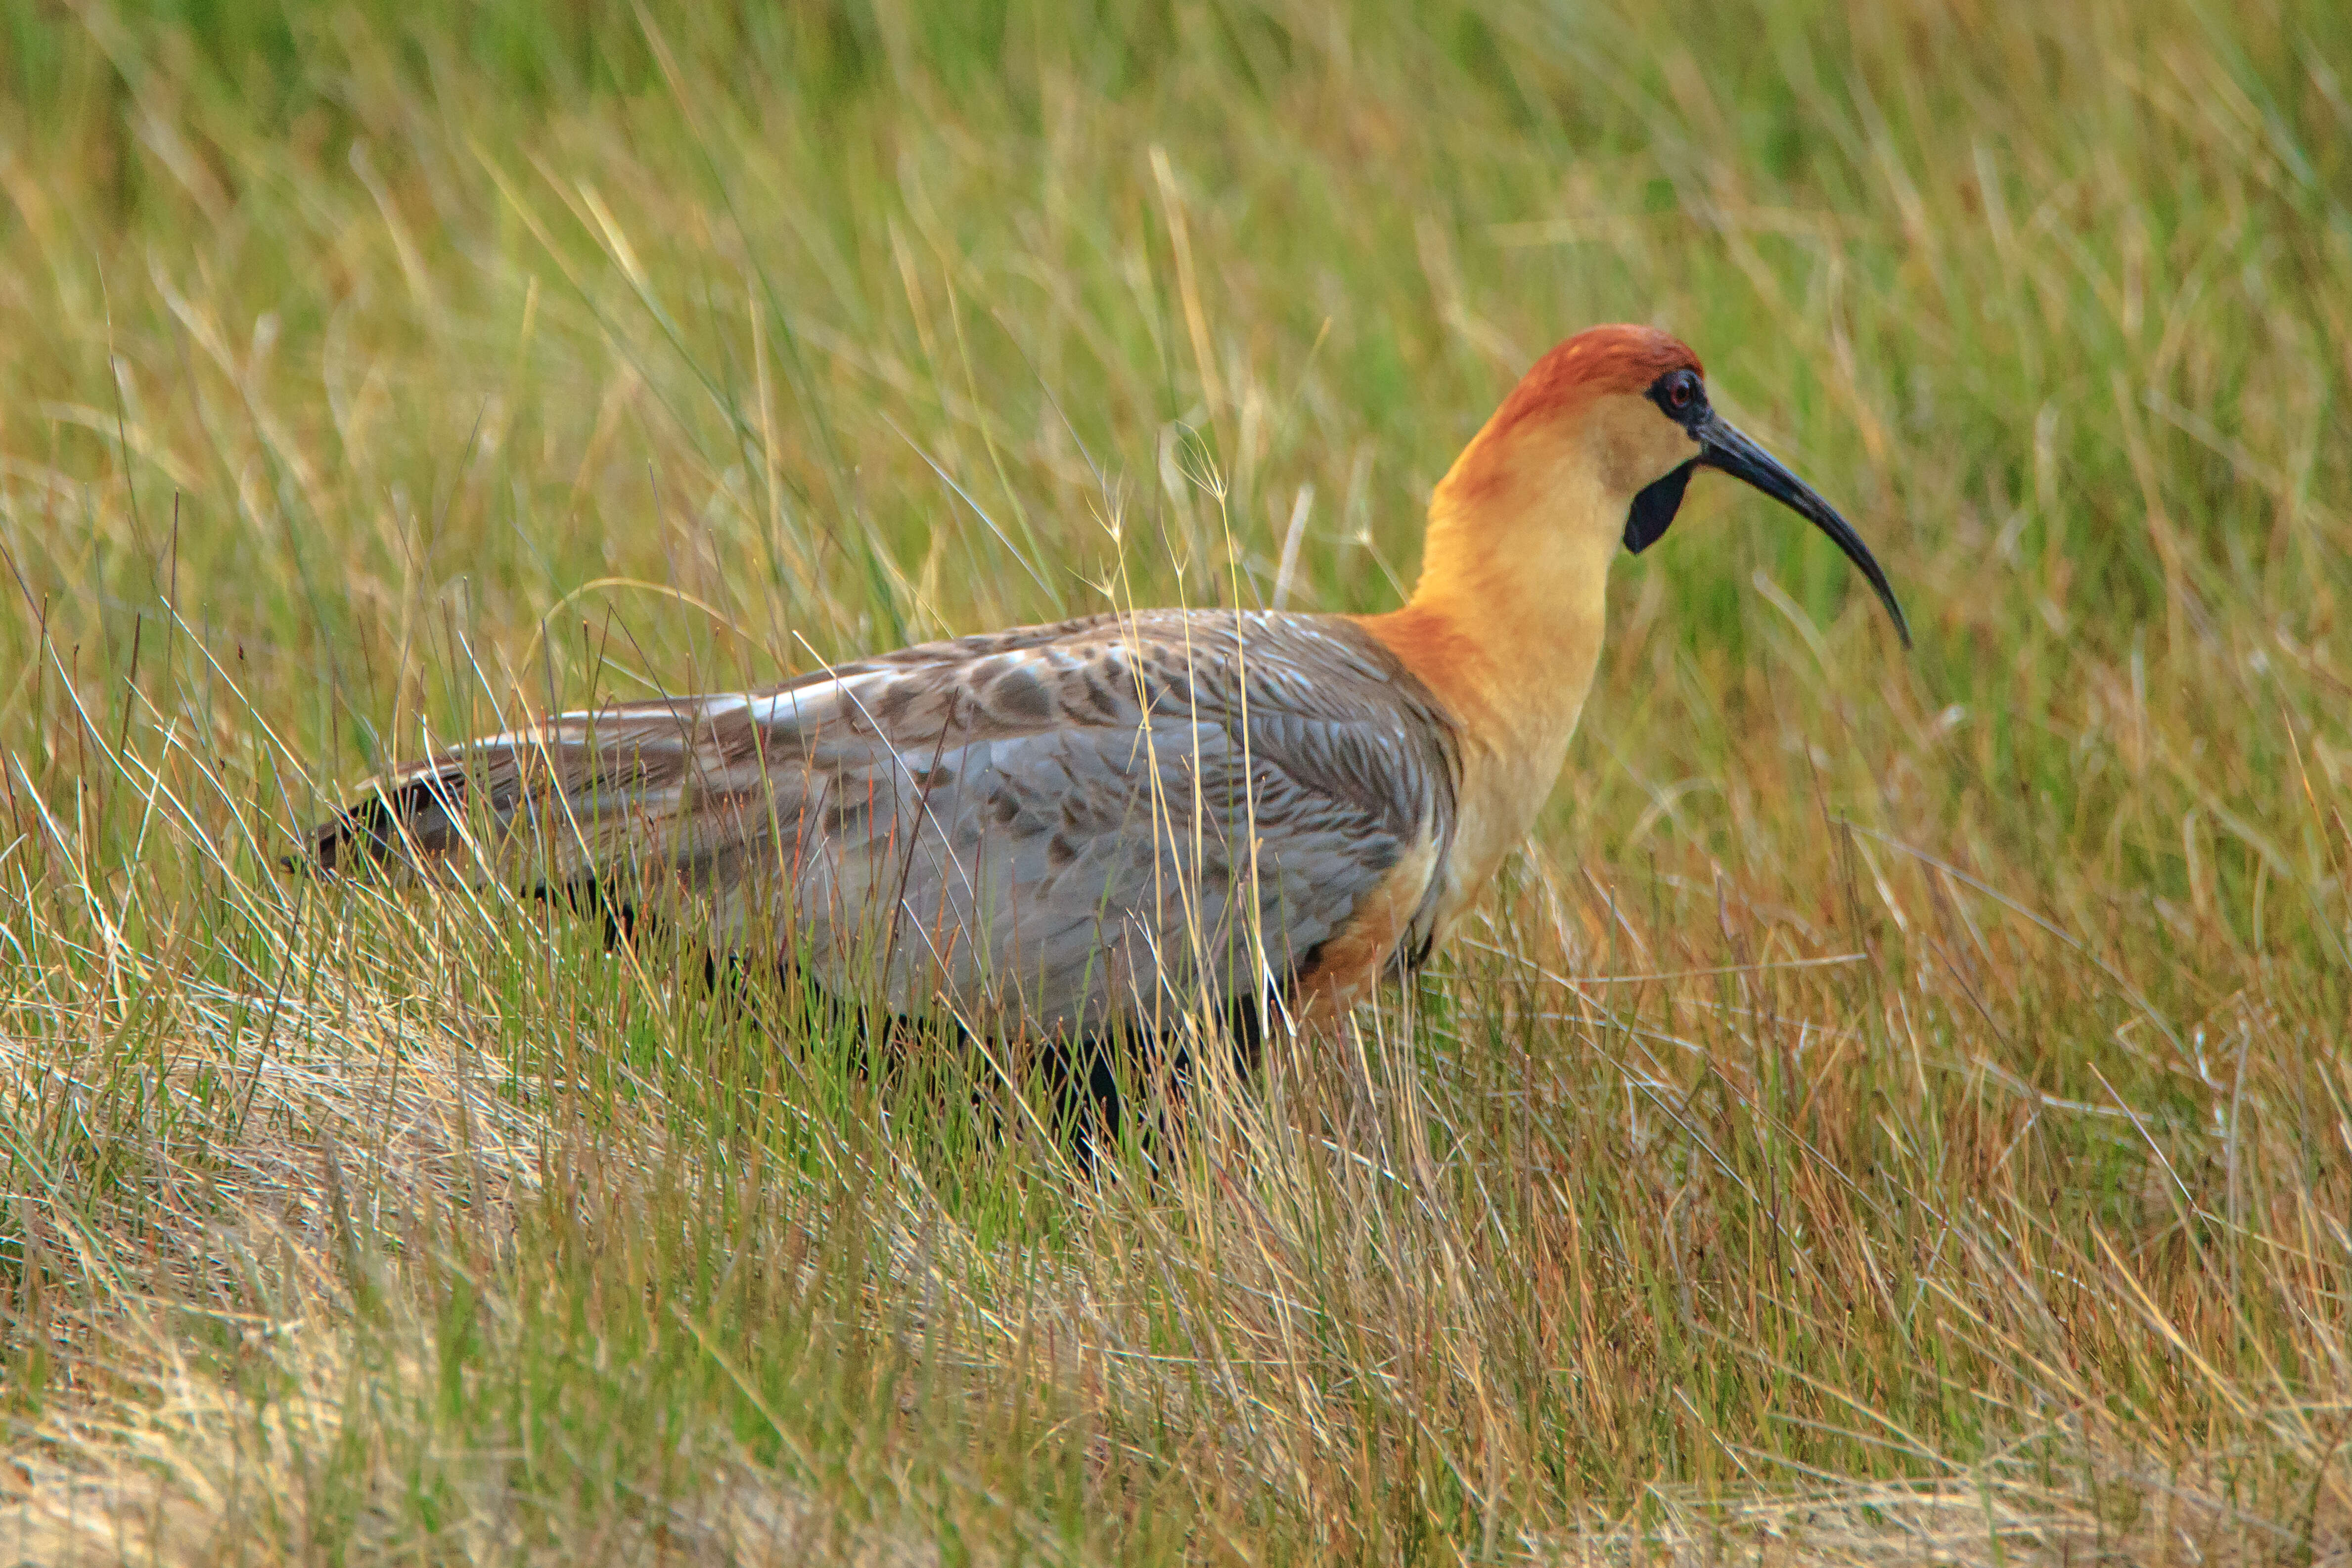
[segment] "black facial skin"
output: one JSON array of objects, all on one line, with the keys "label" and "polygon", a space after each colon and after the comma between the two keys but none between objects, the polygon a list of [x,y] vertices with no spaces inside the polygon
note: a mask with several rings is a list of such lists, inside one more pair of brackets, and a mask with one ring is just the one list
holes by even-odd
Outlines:
[{"label": "black facial skin", "polygon": [[1624,536],[1627,550],[1637,555],[1662,536],[1675,516],[1698,460],[1685,463],[1638,493],[1633,502]]},{"label": "black facial skin", "polygon": [[1623,538],[1628,551],[1639,553],[1662,536],[1675,517],[1694,469],[1704,465],[1734,476],[1799,514],[1829,536],[1868,580],[1889,613],[1906,648],[1912,644],[1906,618],[1880,566],[1850,525],[1818,495],[1754,442],[1717,416],[1708,403],[1703,382],[1692,370],[1677,370],[1658,377],[1645,395],[1699,444],[1699,455],[1640,492],[1633,501]]}]

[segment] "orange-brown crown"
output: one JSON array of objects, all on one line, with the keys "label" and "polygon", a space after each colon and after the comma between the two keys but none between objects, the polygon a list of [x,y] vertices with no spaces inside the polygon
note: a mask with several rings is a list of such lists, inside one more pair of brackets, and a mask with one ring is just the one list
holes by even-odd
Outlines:
[{"label": "orange-brown crown", "polygon": [[1644,393],[1664,373],[1685,368],[1704,376],[1703,367],[1694,350],[1668,333],[1647,326],[1620,324],[1592,327],[1567,340],[1543,356],[1507,395],[1483,432],[1488,437],[1499,436],[1529,420],[1559,418],[1603,395]]},{"label": "orange-brown crown", "polygon": [[1696,353],[1671,334],[1645,326],[1618,324],[1594,327],[1570,338],[1544,355],[1520,380],[1459,456],[1440,487],[1441,504],[1475,505],[1504,486],[1513,462],[1511,435],[1522,429],[1566,426],[1603,396],[1644,393],[1661,375],[1682,368],[1705,375]]}]

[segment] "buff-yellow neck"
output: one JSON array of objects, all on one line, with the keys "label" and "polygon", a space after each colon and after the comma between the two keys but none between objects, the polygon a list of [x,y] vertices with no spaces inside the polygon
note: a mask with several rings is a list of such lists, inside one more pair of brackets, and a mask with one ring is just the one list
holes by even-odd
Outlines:
[{"label": "buff-yellow neck", "polygon": [[1607,572],[1622,538],[1629,499],[1622,478],[1595,460],[1591,443],[1553,429],[1496,433],[1490,425],[1462,455],[1433,497],[1421,577],[1406,606],[1362,621],[1446,705],[1456,725],[1465,767],[1455,843],[1446,874],[1467,899],[1530,828],[1556,781],[1595,673],[1604,634]]}]

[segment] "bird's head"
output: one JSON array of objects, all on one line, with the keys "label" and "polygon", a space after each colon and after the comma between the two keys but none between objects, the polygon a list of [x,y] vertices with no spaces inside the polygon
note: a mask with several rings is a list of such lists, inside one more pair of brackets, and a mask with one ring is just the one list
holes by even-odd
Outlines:
[{"label": "bird's head", "polygon": [[1831,538],[1871,582],[1907,647],[1907,622],[1882,569],[1851,526],[1811,487],[1712,409],[1700,361],[1689,348],[1666,332],[1638,325],[1592,327],[1552,349],[1522,378],[1440,485],[1433,510],[1433,524],[1488,536],[1477,541],[1503,570],[1534,570],[1543,558],[1566,549],[1583,562],[1603,563],[1618,544],[1637,554],[1665,533],[1696,470],[1711,467],[1738,478],[1809,520]]}]

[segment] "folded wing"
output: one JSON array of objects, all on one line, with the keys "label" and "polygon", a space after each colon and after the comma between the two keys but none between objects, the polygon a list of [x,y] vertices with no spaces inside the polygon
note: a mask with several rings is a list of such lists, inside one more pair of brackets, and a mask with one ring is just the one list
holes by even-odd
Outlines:
[{"label": "folded wing", "polygon": [[390,779],[312,835],[313,860],[327,871],[369,860],[634,901],[668,890],[700,900],[713,949],[789,957],[825,986],[910,1011],[942,1004],[979,1028],[1012,1016],[1047,1030],[1163,1025],[1171,1015],[1286,984],[1371,901],[1408,910],[1395,946],[1407,953],[1427,939],[1429,872],[1452,831],[1456,763],[1433,701],[1381,646],[1346,621],[1317,617],[1150,612],[921,646],[758,692],[603,708],[469,744]]}]

